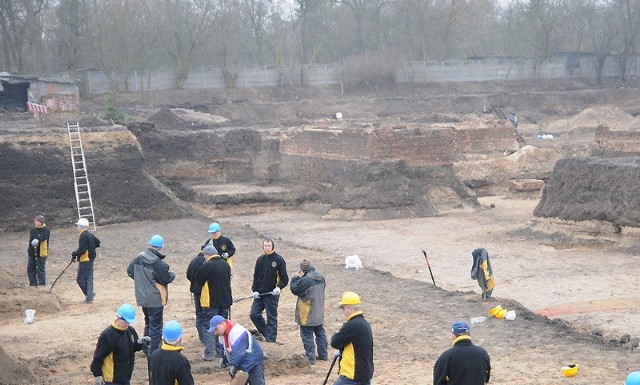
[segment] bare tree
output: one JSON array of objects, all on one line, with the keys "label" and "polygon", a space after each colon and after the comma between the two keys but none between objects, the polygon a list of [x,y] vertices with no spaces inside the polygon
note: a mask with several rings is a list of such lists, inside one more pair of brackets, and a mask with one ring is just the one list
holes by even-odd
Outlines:
[{"label": "bare tree", "polygon": [[0,1],[0,28],[1,34],[0,45],[2,49],[2,67],[8,70],[12,70],[22,72],[24,71],[24,56],[22,53],[22,49],[24,41],[24,31],[26,27],[24,20],[20,18],[21,13],[18,0],[8,0],[6,1]]},{"label": "bare tree", "polygon": [[56,11],[58,31],[57,50],[58,57],[65,67],[72,79],[76,79],[78,66],[81,61],[81,32],[82,24],[80,16],[80,0],[61,0]]},{"label": "bare tree", "polygon": [[193,64],[201,52],[199,50],[213,34],[213,13],[218,2],[207,0],[161,0],[158,6],[159,13],[157,22],[162,26],[160,36],[166,53],[172,65],[175,76],[175,84],[178,89],[182,89]]},{"label": "bare tree", "polygon": [[31,63],[30,70],[36,73],[41,73],[44,68],[44,57],[43,34],[42,12],[47,4],[47,0],[22,0],[22,5],[25,13],[26,37],[28,42],[31,59]]},{"label": "bare tree", "polygon": [[611,0],[610,4],[616,15],[618,30],[618,61],[620,72],[620,77],[622,81],[628,80],[629,62],[632,55],[636,54],[636,48],[638,41],[638,36],[640,32],[640,1],[636,0]]}]

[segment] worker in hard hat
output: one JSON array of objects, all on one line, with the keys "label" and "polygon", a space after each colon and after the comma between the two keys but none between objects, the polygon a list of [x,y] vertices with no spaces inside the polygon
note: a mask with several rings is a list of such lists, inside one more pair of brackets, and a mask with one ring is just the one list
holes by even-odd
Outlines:
[{"label": "worker in hard hat", "polygon": [[45,223],[45,219],[43,215],[37,215],[34,220],[34,227],[31,229],[28,247],[28,254],[27,273],[30,286],[46,286],[46,259],[48,255],[49,247],[50,230]]},{"label": "worker in hard hat", "polygon": [[218,315],[210,319],[208,332],[218,336],[219,341],[224,347],[225,360],[228,364],[228,370],[232,380],[231,384],[245,385],[247,382],[251,385],[265,385],[264,368],[264,353],[259,343],[252,334],[235,320],[230,320]]},{"label": "worker in hard hat", "polygon": [[495,280],[492,269],[490,258],[488,252],[485,248],[478,248],[472,251],[473,262],[471,270],[471,278],[476,280],[482,291],[481,297],[484,299],[490,299],[495,285]]},{"label": "worker in hard hat", "polygon": [[92,303],[96,295],[93,284],[94,282],[93,276],[94,268],[94,262],[96,255],[95,249],[100,246],[100,241],[95,235],[88,231],[89,223],[88,219],[84,218],[81,218],[75,223],[79,236],[78,248],[71,253],[71,262],[79,262],[76,279],[78,285],[85,296],[85,303]]},{"label": "worker in hard hat", "polygon": [[194,381],[191,371],[191,366],[189,361],[181,352],[184,348],[178,345],[182,342],[182,327],[179,322],[172,320],[163,325],[162,336],[163,342],[161,347],[153,352],[150,357],[149,362],[150,383],[154,385],[193,385]]},{"label": "worker in hard hat", "polygon": [[470,335],[470,327],[465,321],[457,321],[452,326],[451,331],[453,338],[453,346],[441,354],[434,365],[433,374],[433,385],[456,385],[460,384],[469,385],[483,385],[489,381],[491,368],[489,355],[485,349],[472,343]]},{"label": "worker in hard hat", "polygon": [[[277,335],[278,315],[278,306],[281,290],[287,286],[289,279],[285,259],[275,251],[275,242],[271,239],[264,239],[262,244],[263,248],[263,254],[258,257],[255,264],[252,285],[251,289],[252,291],[253,300],[250,312],[250,318],[256,327],[258,331],[264,338],[266,342],[276,342]],[[266,322],[261,313],[266,310]]]},{"label": "worker in hard hat", "polygon": [[133,373],[135,357],[135,352],[142,350],[144,346],[148,343],[148,337],[139,338],[137,332],[131,325],[135,324],[136,320],[136,310],[133,305],[126,303],[118,307],[115,320],[106,328],[101,333],[98,339],[91,364],[90,369],[94,377],[94,385],[115,384],[129,384]]},{"label": "worker in hard hat", "polygon": [[158,235],[153,235],[149,241],[149,248],[135,257],[129,265],[127,271],[128,274],[134,281],[136,301],[137,305],[142,307],[145,321],[144,335],[150,337],[150,344],[146,353],[149,355],[160,346],[163,324],[163,307],[167,304],[168,298],[168,286],[175,278],[175,273],[170,271],[170,267],[164,260],[166,256],[160,252],[164,246],[164,240],[162,236]]},{"label": "worker in hard hat", "polygon": [[209,237],[204,243],[201,247],[201,250],[208,245],[215,247],[219,254],[222,259],[227,261],[231,268],[233,267],[232,258],[236,251],[236,249],[232,241],[226,236],[222,235],[221,230],[219,223],[214,222],[209,225],[208,231]]},{"label": "worker in hard hat", "polygon": [[370,325],[365,318],[361,309],[361,301],[359,295],[351,291],[347,291],[343,293],[339,306],[342,311],[346,321],[342,326],[339,331],[332,336],[330,343],[332,347],[338,350],[334,356],[334,359],[339,358],[339,376],[333,385],[369,385],[374,372],[373,351],[373,337]]},{"label": "worker in hard hat", "polygon": [[[200,304],[203,312],[203,321],[208,325],[211,318],[218,315],[228,319],[230,312],[230,307],[233,302],[231,284],[231,269],[228,263],[221,258],[214,246],[208,245],[203,249],[203,253],[206,260],[199,270],[196,277],[198,285],[201,287]],[[216,353],[221,359],[223,356],[223,348],[221,344],[216,343],[216,339],[211,333],[203,331],[204,343],[205,347],[202,356],[204,360],[209,361],[213,360]]]}]

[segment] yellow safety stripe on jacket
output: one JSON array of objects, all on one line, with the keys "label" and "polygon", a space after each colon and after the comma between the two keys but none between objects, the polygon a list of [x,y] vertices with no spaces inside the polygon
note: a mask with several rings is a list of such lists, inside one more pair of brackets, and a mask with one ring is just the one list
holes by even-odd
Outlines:
[{"label": "yellow safety stripe on jacket", "polygon": [[40,250],[39,257],[46,258],[48,255],[48,240],[45,240],[40,243],[40,247],[39,252]]},{"label": "yellow safety stripe on jacket", "polygon": [[106,382],[113,382],[114,378],[114,364],[113,353],[112,351],[109,355],[104,358],[102,368],[102,372],[103,380]]},{"label": "yellow safety stripe on jacket", "polygon": [[204,286],[203,284],[201,292],[200,303],[201,307],[205,307],[209,309],[211,301],[208,282],[209,281],[205,281]]}]

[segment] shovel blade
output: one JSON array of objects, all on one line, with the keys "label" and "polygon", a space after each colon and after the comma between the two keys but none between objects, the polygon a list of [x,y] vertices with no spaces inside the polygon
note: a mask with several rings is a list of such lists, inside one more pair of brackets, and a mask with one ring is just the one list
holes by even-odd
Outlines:
[{"label": "shovel blade", "polygon": [[233,379],[231,380],[230,385],[246,385],[248,381],[249,376],[248,373],[240,370],[238,371],[237,371]]}]

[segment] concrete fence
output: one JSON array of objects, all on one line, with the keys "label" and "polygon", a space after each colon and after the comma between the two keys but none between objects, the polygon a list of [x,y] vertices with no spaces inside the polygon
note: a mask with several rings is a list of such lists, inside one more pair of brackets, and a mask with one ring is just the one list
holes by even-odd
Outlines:
[{"label": "concrete fence", "polygon": [[[592,55],[579,55],[570,53],[557,55],[537,63],[531,59],[517,58],[484,58],[472,60],[440,61],[417,61],[401,63],[393,72],[397,83],[425,83],[479,81],[495,81],[537,79],[596,78],[596,58]],[[234,87],[252,88],[266,86],[319,85],[339,84],[350,79],[343,79],[343,67],[338,64],[328,64],[282,68],[271,66],[245,66],[232,69]],[[134,92],[166,90],[175,88],[175,78],[172,70],[162,69],[151,71],[134,71],[128,74],[126,88],[124,73],[111,73],[110,77],[120,91]],[[221,68],[214,67],[192,69],[184,84],[184,89],[220,89],[226,87],[224,74]],[[109,79],[103,72],[87,70],[83,73],[82,91],[92,95],[112,92]],[[606,59],[602,75],[606,78],[619,77],[620,73],[617,58],[609,55]],[[628,77],[637,77],[640,69],[640,60],[637,55],[630,59]]]}]

